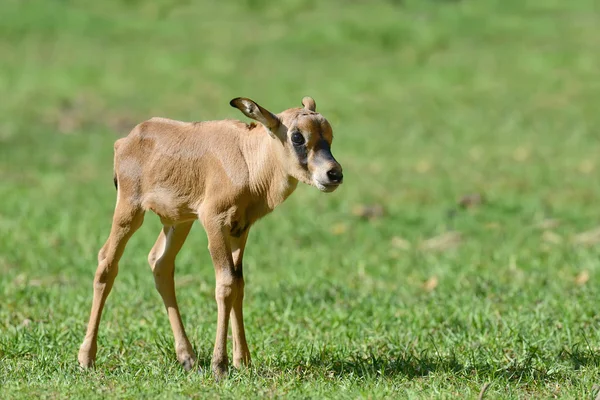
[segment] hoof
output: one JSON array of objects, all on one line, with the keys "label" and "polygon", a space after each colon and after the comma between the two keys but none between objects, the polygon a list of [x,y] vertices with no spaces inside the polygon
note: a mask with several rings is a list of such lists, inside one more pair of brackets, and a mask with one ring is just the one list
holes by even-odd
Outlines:
[{"label": "hoof", "polygon": [[80,348],[78,355],[78,359],[79,365],[83,368],[87,369],[93,367],[95,363],[96,350],[95,346],[91,346],[84,342]]},{"label": "hoof", "polygon": [[95,360],[88,356],[87,352],[80,352],[78,356],[78,361],[81,368],[88,369],[93,368],[95,363]]},{"label": "hoof", "polygon": [[212,364],[212,372],[214,377],[217,382],[221,380],[226,378],[228,375],[228,367],[227,363],[221,363],[217,364]]},{"label": "hoof", "polygon": [[250,356],[251,355],[247,354],[239,358],[234,358],[233,363],[234,368],[238,369],[239,370],[245,369],[249,367],[251,363]]},{"label": "hoof", "polygon": [[177,359],[180,364],[181,364],[185,371],[189,371],[193,368],[196,363],[196,358],[193,351],[190,346],[183,346],[176,349]]},{"label": "hoof", "polygon": [[195,363],[195,361],[193,358],[189,357],[188,357],[181,361],[180,362],[183,367],[185,371],[191,371]]}]

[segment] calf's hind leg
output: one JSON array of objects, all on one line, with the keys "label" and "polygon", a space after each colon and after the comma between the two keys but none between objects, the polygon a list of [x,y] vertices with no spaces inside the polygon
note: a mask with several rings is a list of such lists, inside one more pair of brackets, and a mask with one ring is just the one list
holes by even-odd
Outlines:
[{"label": "calf's hind leg", "polygon": [[187,222],[182,224],[174,226],[165,226],[159,236],[148,257],[149,262],[153,272],[156,288],[161,296],[167,311],[172,331],[174,336],[176,353],[178,361],[182,364],[185,370],[191,370],[196,359],[191,345],[188,339],[184,328],[176,299],[174,281],[175,259],[186,239],[194,222]]},{"label": "calf's hind leg", "polygon": [[141,208],[122,202],[116,206],[111,231],[107,241],[100,251],[98,257],[99,261],[94,280],[94,291],[91,311],[85,338],[80,348],[78,358],[79,364],[83,367],[91,367],[96,360],[98,330],[102,312],[107,298],[111,290],[118,271],[118,263],[123,253],[128,240],[143,223],[144,212]]}]

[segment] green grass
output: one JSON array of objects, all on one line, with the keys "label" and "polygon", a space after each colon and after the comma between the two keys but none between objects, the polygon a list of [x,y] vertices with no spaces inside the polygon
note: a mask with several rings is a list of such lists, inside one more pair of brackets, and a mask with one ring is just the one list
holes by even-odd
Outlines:
[{"label": "green grass", "polygon": [[[159,1],[3,1],[0,8],[0,385],[3,398],[179,398],[476,398],[482,386],[491,383],[485,398],[593,398],[600,371],[600,234],[585,240],[579,234],[600,226],[600,135],[600,11],[593,0],[327,1],[308,0],[219,2]],[[112,184],[112,143],[138,122],[155,115],[188,120],[244,118],[227,104],[233,97],[248,96],[275,112],[298,104],[308,94],[335,128],[334,154],[344,167],[345,185],[331,196],[303,185],[284,205],[253,228],[245,258],[246,278],[245,321],[254,366],[217,383],[207,374],[183,372],[175,360],[169,324],[145,258],[161,227],[157,218],[151,215],[129,244],[101,324],[97,369],[81,372],[76,359],[90,308],[97,251],[108,234],[115,196]],[[209,366],[215,331],[214,277],[203,230],[196,225],[178,259],[176,279],[183,320],[203,367]],[[357,205],[383,206],[385,215],[366,220],[355,214]],[[463,210],[456,201],[470,192],[484,195],[484,203]],[[454,242],[428,247],[426,240],[457,231]]]}]

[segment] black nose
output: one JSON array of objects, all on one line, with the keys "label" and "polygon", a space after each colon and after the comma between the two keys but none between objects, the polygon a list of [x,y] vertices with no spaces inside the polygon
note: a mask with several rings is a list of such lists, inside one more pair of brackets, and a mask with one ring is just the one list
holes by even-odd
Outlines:
[{"label": "black nose", "polygon": [[328,179],[329,178],[332,182],[339,183],[343,180],[343,174],[341,170],[339,169],[332,169],[327,172]]}]

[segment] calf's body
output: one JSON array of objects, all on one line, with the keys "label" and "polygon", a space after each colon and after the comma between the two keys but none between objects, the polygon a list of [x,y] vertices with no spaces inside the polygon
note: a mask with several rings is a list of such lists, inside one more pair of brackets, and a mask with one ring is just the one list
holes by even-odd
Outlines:
[{"label": "calf's body", "polygon": [[227,371],[228,363],[226,346],[228,326],[231,319],[233,343],[233,363],[236,368],[251,362],[245,336],[242,307],[244,288],[242,259],[249,230],[253,223],[270,212],[294,191],[299,180],[326,192],[334,191],[343,181],[342,168],[331,155],[332,130],[326,119],[316,112],[314,100],[307,97],[302,102],[305,108],[294,108],[275,115],[248,99],[238,98],[231,101],[231,105],[259,123],[248,124],[233,120],[212,121],[188,123],[162,118],[153,118],[136,126],[129,135],[115,142],[114,170],[117,199],[110,236],[98,254],[98,265],[94,280],[93,302],[86,335],[79,352],[79,364],[87,368],[94,364],[97,350],[97,337],[101,313],[118,271],[119,262],[128,240],[142,224],[145,212],[151,210],[160,217],[163,227],[147,259],[154,274],[156,287],[164,302],[174,336],[177,359],[187,369],[193,368],[195,356],[182,323],[174,288],[174,262],[195,220],[199,220],[207,233],[209,250],[216,273],[217,330],[212,361],[212,370],[216,377],[222,377]]}]

